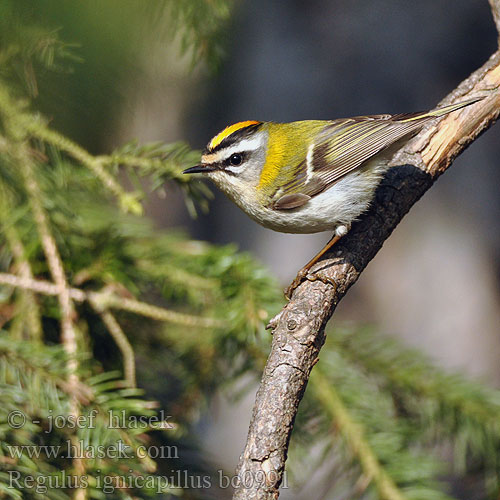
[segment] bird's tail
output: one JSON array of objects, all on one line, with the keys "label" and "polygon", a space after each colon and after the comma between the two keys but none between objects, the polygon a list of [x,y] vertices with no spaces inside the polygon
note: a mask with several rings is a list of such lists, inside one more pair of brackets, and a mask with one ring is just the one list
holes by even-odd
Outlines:
[{"label": "bird's tail", "polygon": [[408,116],[401,121],[408,122],[415,121],[425,119],[442,116],[475,103],[483,99],[485,96],[480,96],[471,99],[446,106],[422,113],[414,113],[410,116]]}]

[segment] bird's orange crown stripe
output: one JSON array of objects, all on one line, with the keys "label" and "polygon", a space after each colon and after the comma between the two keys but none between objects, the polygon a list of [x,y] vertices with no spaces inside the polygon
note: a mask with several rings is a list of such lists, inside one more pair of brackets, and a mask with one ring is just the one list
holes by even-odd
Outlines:
[{"label": "bird's orange crown stripe", "polygon": [[249,120],[236,123],[227,127],[218,134],[210,141],[209,145],[209,149],[211,150],[217,147],[225,138],[229,136],[236,131],[249,126],[260,123],[260,122],[252,120]]}]

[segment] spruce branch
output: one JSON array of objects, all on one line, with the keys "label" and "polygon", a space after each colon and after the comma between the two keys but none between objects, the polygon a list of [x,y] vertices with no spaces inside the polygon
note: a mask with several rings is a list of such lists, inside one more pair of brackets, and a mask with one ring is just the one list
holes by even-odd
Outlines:
[{"label": "spruce branch", "polygon": [[[361,330],[355,332],[343,333],[337,330],[333,343],[334,348],[352,363],[360,363],[369,373],[383,378],[383,384],[394,391],[404,392],[419,398],[439,401],[452,414],[476,423],[478,427],[485,429],[495,429],[495,433],[500,437],[500,396],[498,392],[467,380],[456,374],[443,373],[435,367],[420,353],[410,349],[397,348],[395,340]],[[448,431],[453,432],[453,425]]]},{"label": "spruce branch", "polygon": [[[142,157],[134,155],[131,155],[116,153],[109,155],[103,155],[96,158],[104,165],[107,166],[116,164],[117,165],[123,165],[133,167],[139,167],[149,172],[162,171],[164,172],[166,168],[166,163],[164,159],[155,157]],[[182,169],[177,166],[172,164],[167,165],[168,173],[177,181],[183,183],[191,182],[189,178],[182,174]]]},{"label": "spruce branch", "polygon": [[[0,412],[0,435],[1,439],[0,452],[3,458],[13,457],[8,454],[9,444],[44,443],[44,435],[50,434],[51,443],[67,442],[67,434],[55,428],[49,434],[46,429],[40,437],[43,426],[39,422],[54,414],[66,415],[74,395],[67,383],[66,354],[61,346],[47,346],[40,343],[35,350],[29,342],[12,340],[8,335],[1,335],[0,340],[0,385],[3,391],[2,408]],[[109,416],[135,415],[154,416],[157,403],[140,399],[140,390],[123,386],[123,381],[116,378],[117,373],[107,372],[90,378],[78,388],[82,419],[94,412],[96,419],[93,425],[80,427],[75,431],[79,441],[86,443],[98,443],[103,446],[115,445],[119,441],[127,445],[133,453],[127,461],[137,472],[155,472],[156,464],[144,451],[148,441],[144,433],[156,429],[153,425],[149,428],[131,429],[126,426],[109,426]],[[27,463],[17,458],[7,465],[12,469],[18,470],[23,474],[56,474],[60,472],[42,459]],[[109,474],[117,474],[124,465],[122,461],[110,460],[106,457],[97,463],[90,458],[86,460],[87,468],[84,472],[89,476],[97,475],[96,466],[100,469],[104,467]],[[29,416],[27,425],[22,429],[13,429],[5,424],[6,414],[13,410]],[[92,485],[75,493],[74,498],[84,498],[84,492],[93,497]],[[8,482],[0,472],[0,487]],[[4,441],[7,441],[7,455],[5,455]]]},{"label": "spruce branch", "polygon": [[[116,295],[107,291],[96,292],[94,291],[87,292],[78,288],[70,287],[69,292],[71,299],[77,302],[88,302],[100,308],[111,308],[135,313],[139,315],[160,321],[173,323],[191,327],[201,327],[210,328],[227,326],[225,322],[214,318],[207,318],[169,310],[165,308],[134,299],[124,297]],[[50,296],[57,296],[59,292],[57,285],[44,280],[30,279],[21,277],[8,273],[0,273],[0,284],[17,287]]]},{"label": "spruce branch", "polygon": [[[21,14],[16,25],[2,18],[0,59],[3,63],[0,82],[0,189],[7,191],[6,210],[0,214],[2,272],[0,278],[4,331],[0,332],[0,384],[2,392],[0,415],[0,496],[38,496],[34,490],[21,493],[6,485],[7,471],[16,470],[23,477],[47,479],[51,476],[89,478],[88,488],[51,488],[42,495],[52,500],[105,496],[98,484],[101,478],[137,477],[146,472],[155,473],[157,463],[144,452],[145,444],[180,441],[181,431],[164,435],[161,427],[112,429],[105,417],[110,412],[140,417],[155,416],[159,403],[144,400],[135,385],[135,364],[131,328],[138,326],[140,337],[135,344],[139,355],[159,364],[166,379],[179,381],[179,390],[168,394],[168,404],[176,407],[176,428],[182,431],[194,416],[207,391],[215,390],[222,381],[251,370],[253,361],[244,349],[278,300],[277,290],[266,272],[249,257],[228,246],[222,247],[191,241],[173,231],[158,231],[148,218],[130,214],[140,214],[143,185],[162,191],[167,180],[176,182],[191,209],[207,199],[207,187],[179,173],[200,156],[184,143],[127,145],[109,155],[95,156],[51,127],[21,96],[26,96],[26,83],[36,95],[37,58],[48,67],[55,66],[65,47],[57,42],[57,36],[30,24],[19,3],[8,1],[5,10]],[[219,25],[228,15],[229,0],[200,1],[183,0],[172,2],[172,9],[183,9],[173,27],[182,34],[186,51],[196,54],[214,54]],[[71,443],[77,456],[52,460],[48,455],[32,461],[25,457],[4,460],[6,446],[25,444],[40,446]],[[105,326],[122,353],[126,382],[119,372],[102,372],[105,354],[100,349],[90,350],[90,344]],[[49,417],[54,413],[74,421],[97,409],[97,426],[45,433]],[[115,446],[117,441],[131,447],[134,456],[123,460],[93,459],[81,450]],[[12,430],[4,418],[12,408],[29,416],[25,428]],[[119,488],[111,495],[131,497],[158,496],[154,488]],[[121,185],[118,173],[125,173],[137,187],[137,193]],[[28,308],[36,314],[41,342],[34,342],[36,327],[26,314]],[[61,330],[61,345],[54,350],[45,345]],[[156,389],[161,382],[145,379],[141,385]],[[167,307],[153,305],[133,298],[145,297]],[[157,372],[153,364],[142,376]],[[41,41],[45,45],[34,52],[30,50]],[[27,70],[27,75],[15,75],[19,68]],[[143,318],[166,322],[163,326]],[[163,430],[172,428],[167,418]]]},{"label": "spruce branch", "polygon": [[75,313],[66,278],[62,261],[54,239],[51,233],[47,216],[42,204],[42,195],[34,174],[33,167],[30,158],[25,154],[19,157],[19,162],[25,179],[26,187],[30,200],[36,225],[41,239],[42,245],[52,278],[57,289],[57,295],[61,310],[62,322],[62,343],[68,355],[69,360],[68,365],[70,376],[77,383],[76,374],[78,367],[75,355],[77,351],[77,347],[76,332],[74,326]]},{"label": "spruce branch", "polygon": [[181,188],[185,195],[184,199],[191,216],[196,217],[198,206],[204,212],[208,210],[208,199],[212,198],[212,193],[205,183],[198,182],[182,174],[183,170],[199,161],[200,152],[192,150],[186,143],[180,141],[170,144],[165,144],[157,142],[142,144],[132,141],[109,154],[96,157],[104,166],[109,167],[122,166],[127,167],[129,173],[136,173],[141,176],[148,176],[153,189],[162,189],[166,181],[173,181]]},{"label": "spruce branch", "polygon": [[223,28],[227,23],[232,3],[227,0],[193,0],[189,2],[175,1],[170,0],[164,4],[175,29],[174,34],[180,34],[181,52],[190,54],[193,68],[199,61],[205,61],[210,67],[215,68],[220,64],[224,51],[221,41],[225,38]]},{"label": "spruce branch", "polygon": [[125,379],[130,387],[136,387],[135,355],[134,351],[126,335],[118,322],[112,313],[108,310],[103,310],[98,306],[94,305],[94,306],[101,317],[108,330],[122,354],[123,359]]},{"label": "spruce branch", "polygon": [[[1,226],[19,272],[21,277],[29,280],[33,279],[33,275],[30,263],[26,256],[26,252],[21,239],[14,225],[10,224],[7,217],[10,212],[7,202],[7,192],[2,188],[0,196],[0,212]],[[29,290],[25,290],[22,296],[22,300],[20,306],[20,312],[15,315],[22,327],[25,317],[29,334],[34,341],[41,341],[43,336],[41,321],[40,310],[33,292]]]},{"label": "spruce branch", "polygon": [[[437,368],[422,354],[412,349],[404,348],[396,341],[365,329],[354,332],[337,328],[334,335],[329,337],[329,347],[322,359],[328,361],[329,353],[334,352],[348,364],[362,371],[367,378],[377,381],[380,394],[389,393],[394,404],[396,413],[400,419],[407,420],[420,443],[441,442],[452,445],[454,471],[459,474],[465,474],[472,464],[479,464],[486,488],[493,496],[498,494],[500,471],[498,460],[498,452],[500,441],[500,395],[498,391],[469,380],[457,373],[446,373]],[[330,371],[333,362],[329,361]]]},{"label": "spruce branch", "polygon": [[[52,384],[68,397],[76,396],[82,405],[87,404],[94,399],[94,394],[91,387],[80,380],[76,389],[68,383],[67,376],[67,355],[62,346],[47,346],[43,344],[38,345],[39,350],[33,350],[31,344],[25,341],[13,341],[2,335],[0,338],[0,359],[7,360],[10,365],[15,367],[23,374],[31,373],[36,375],[41,379],[48,383]],[[25,387],[31,387],[30,383]]]},{"label": "spruce branch", "polygon": [[[295,291],[289,303],[269,324],[273,331],[273,342],[257,395],[246,444],[236,470],[241,481],[232,497],[239,500],[265,500],[278,498],[294,420],[311,372],[325,339],[325,327],[337,305],[409,209],[432,185],[466,147],[493,124],[500,114],[500,51],[496,51],[485,64],[457,87],[441,104],[446,104],[484,95],[483,100],[470,107],[443,118],[422,132],[393,159],[396,165],[389,171],[378,190],[370,211],[355,224],[349,234],[338,243],[311,271],[321,270],[336,287],[318,281],[302,283]],[[495,0],[491,5],[497,21],[500,8],[500,4]],[[257,481],[264,474],[268,481]],[[245,482],[245,477],[255,479]]]},{"label": "spruce branch", "polygon": [[374,481],[381,500],[404,500],[406,498],[379,462],[365,438],[362,427],[354,421],[336,390],[322,374],[316,370],[311,377],[311,385],[317,398],[321,400],[324,406],[332,420],[332,428],[336,427],[361,465],[365,479],[364,484]]},{"label": "spruce branch", "polygon": [[[288,464],[291,475],[299,469],[304,478],[316,475],[318,481],[318,470],[324,469],[324,483],[334,476],[328,494],[333,498],[385,498],[392,493],[410,500],[452,500],[444,491],[445,485],[438,479],[451,471],[447,461],[434,452],[436,442],[447,444],[459,439],[455,437],[470,428],[466,420],[450,435],[436,434],[431,431],[449,423],[448,414],[439,412],[428,418],[419,418],[418,412],[424,414],[431,408],[440,407],[440,398],[416,398],[402,390],[393,390],[385,385],[383,375],[371,371],[364,363],[364,358],[358,359],[345,355],[339,344],[349,340],[355,345],[358,335],[362,335],[361,349],[367,350],[363,344],[368,342],[375,347],[379,337],[374,333],[368,336],[365,330],[336,329],[330,332],[322,352],[321,361],[311,374],[311,380],[295,424],[294,442]],[[477,443],[475,448],[480,461],[489,451],[487,446]],[[409,350],[393,340],[391,352],[404,354]],[[302,459],[312,448],[318,450],[319,446],[322,452],[313,459]],[[495,474],[491,469],[484,475],[486,481],[494,478]],[[493,437],[494,433],[475,427],[477,432]],[[422,361],[419,366],[433,366]],[[392,371],[389,364],[385,371]]]},{"label": "spruce branch", "polygon": [[[43,206],[43,197],[34,170],[34,163],[29,153],[25,141],[25,132],[15,118],[15,114],[5,113],[5,119],[6,129],[12,142],[11,153],[20,168],[37,230],[40,237],[43,250],[57,293],[61,314],[61,342],[67,354],[67,376],[71,394],[70,403],[70,417],[77,419],[80,413],[80,406],[76,394],[79,383],[77,354],[77,335],[75,325],[75,312],[66,277],[62,260],[54,238],[52,234],[48,217]],[[79,454],[72,461],[76,474],[83,475],[85,471],[85,465]],[[75,500],[83,500],[87,497],[85,489],[76,488],[74,494]],[[70,438],[77,450],[80,444],[74,432]],[[2,93],[0,97],[5,97],[6,93]]]},{"label": "spruce branch", "polygon": [[[18,158],[30,200],[34,218],[42,244],[52,278],[58,291],[57,295],[61,312],[61,338],[62,344],[68,356],[68,382],[71,388],[72,396],[70,400],[70,417],[76,419],[80,416],[79,401],[75,394],[79,383],[77,354],[77,334],[75,324],[76,312],[71,298],[62,260],[50,229],[48,218],[43,207],[42,195],[36,179],[32,162],[22,145],[20,150]],[[85,473],[85,461],[80,457],[82,453],[77,453],[73,461],[75,472],[80,476]],[[75,500],[84,500],[87,496],[86,490],[82,488],[76,488],[73,496]],[[80,449],[80,442],[74,432],[70,438],[76,450]]]},{"label": "spruce branch", "polygon": [[126,192],[123,188],[109,172],[103,167],[103,163],[101,159],[93,156],[83,148],[66,137],[47,127],[39,121],[33,120],[25,123],[26,130],[31,136],[51,145],[68,154],[80,163],[88,168],[101,180],[103,184],[111,193],[115,195],[123,209],[132,213],[138,214],[142,214],[142,207],[135,193]]},{"label": "spruce branch", "polygon": [[192,327],[204,327],[209,328],[226,326],[226,322],[219,320],[215,318],[203,317],[172,311],[165,308],[134,299],[127,298],[104,292],[88,292],[88,296],[90,300],[98,302],[103,306],[135,313],[147,317],[160,321],[169,322]]}]

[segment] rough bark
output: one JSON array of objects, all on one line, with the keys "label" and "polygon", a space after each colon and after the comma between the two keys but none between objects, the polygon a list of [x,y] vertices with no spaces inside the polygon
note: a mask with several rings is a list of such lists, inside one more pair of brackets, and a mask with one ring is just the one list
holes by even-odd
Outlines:
[{"label": "rough bark", "polygon": [[[467,146],[492,125],[500,114],[500,51],[496,51],[491,58],[442,101],[442,105],[478,96],[485,96],[482,101],[445,117],[423,131],[394,157],[391,168],[379,187],[371,209],[354,225],[349,233],[311,271],[320,270],[338,284],[336,288],[319,281],[306,281],[297,288],[288,304],[270,323],[273,333],[272,346],[257,395],[247,440],[236,471],[240,481],[232,498],[240,500],[265,500],[278,498],[294,420],[312,368],[318,360],[319,353],[325,339],[325,326],[340,301],[406,213]],[[500,17],[500,0],[489,0],[498,26]]]}]

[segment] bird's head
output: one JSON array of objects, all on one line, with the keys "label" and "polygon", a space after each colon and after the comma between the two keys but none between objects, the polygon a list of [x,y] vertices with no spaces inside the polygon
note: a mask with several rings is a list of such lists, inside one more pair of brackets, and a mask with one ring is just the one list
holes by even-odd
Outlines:
[{"label": "bird's head", "polygon": [[266,157],[268,134],[263,122],[255,121],[243,121],[229,126],[212,138],[203,152],[200,164],[187,169],[182,173],[189,174],[198,173],[207,174],[222,190],[229,185],[233,186],[256,186],[259,181],[260,176]]}]

